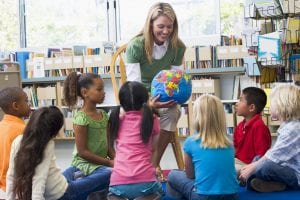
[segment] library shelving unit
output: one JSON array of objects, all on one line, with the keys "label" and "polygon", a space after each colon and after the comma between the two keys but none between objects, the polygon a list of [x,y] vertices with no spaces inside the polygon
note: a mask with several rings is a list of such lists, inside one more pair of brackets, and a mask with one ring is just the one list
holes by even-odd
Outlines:
[{"label": "library shelving unit", "polygon": [[[296,0],[255,0],[250,3],[245,5],[244,12],[245,23],[247,26],[247,31],[244,32],[244,35],[247,47],[253,51],[256,58],[257,63],[253,63],[252,69],[258,64],[261,73],[259,79],[262,88],[269,91],[274,85],[282,83],[299,83],[300,79],[300,1]],[[269,112],[265,112],[266,123],[269,127],[272,133],[272,136],[276,136],[276,130],[280,124],[279,120],[271,119]]]},{"label": "library shelving unit", "polygon": [[[59,107],[62,111],[65,117],[65,123],[56,140],[66,141],[70,140],[74,140],[73,126],[72,121],[73,111],[64,105],[63,94],[63,82],[68,74],[74,71],[83,73],[87,72],[99,74],[105,83],[110,81],[109,67],[111,54],[103,54],[101,55],[71,56],[49,58],[39,57],[28,59],[26,62],[27,78],[23,78],[21,82],[23,88],[30,100],[33,110],[39,107],[54,105]],[[115,106],[112,99],[108,104],[97,105],[97,107],[109,112],[109,110]],[[116,78],[120,77],[118,70],[116,73]]]},{"label": "library shelving unit", "polygon": [[[72,71],[85,72],[89,72],[99,74],[105,80],[110,81],[110,77],[109,68],[111,55],[91,55],[89,56],[70,56],[50,58],[46,58],[38,57],[27,60],[27,78],[22,79],[22,85],[32,103],[33,108],[42,106],[55,105],[61,108],[66,118],[64,129],[60,135],[60,140],[71,140],[75,138],[72,132],[72,112],[63,106],[62,84],[65,79],[66,75]],[[210,93],[214,94],[216,90],[220,90],[220,82],[215,78],[224,75],[237,75],[244,74],[245,68],[243,67],[241,59],[247,54],[245,50],[240,44],[236,46],[216,47],[206,47],[188,48],[185,57],[186,73],[190,74],[194,79],[198,79],[199,76],[207,78],[204,80],[193,80],[194,84],[197,83],[202,93]],[[184,138],[189,135],[189,129],[191,110],[191,104],[186,102],[181,108],[182,115],[178,123],[178,129],[179,137]],[[117,104],[112,103],[109,105],[99,105],[99,107],[104,108],[108,111]],[[230,123],[230,127],[234,127],[234,117],[227,117]],[[117,68],[116,68],[116,78],[121,79]],[[224,105],[229,103],[231,108],[235,101],[224,103]],[[225,67],[223,63],[231,65]],[[38,70],[42,68],[42,73]],[[208,75],[211,78],[207,79]],[[220,98],[220,91],[218,95]]]},{"label": "library shelving unit", "polygon": [[[21,83],[21,81],[19,69],[19,64],[15,62],[5,61],[0,61],[0,90],[6,87],[20,87]],[[3,115],[1,108],[0,109],[0,120],[2,119]]]},{"label": "library shelving unit", "polygon": [[[233,77],[245,74],[245,69],[242,58],[249,55],[247,49],[241,45],[233,45],[231,46],[202,47],[191,47],[186,49],[184,62],[185,68],[185,72],[191,75],[192,79],[192,94],[190,99],[187,103],[186,107],[182,108],[182,114],[178,123],[179,133],[180,137],[184,138],[192,134],[192,123],[193,101],[202,94],[212,94],[221,98],[221,84],[220,77],[229,75]],[[236,94],[233,100],[221,100],[223,104],[226,115],[226,125],[228,134],[232,134],[237,121],[234,111],[234,106],[237,101],[238,95]],[[234,84],[229,86],[233,91],[235,86]],[[186,127],[185,131],[181,132],[182,127]],[[237,94],[239,88],[236,88]]]}]

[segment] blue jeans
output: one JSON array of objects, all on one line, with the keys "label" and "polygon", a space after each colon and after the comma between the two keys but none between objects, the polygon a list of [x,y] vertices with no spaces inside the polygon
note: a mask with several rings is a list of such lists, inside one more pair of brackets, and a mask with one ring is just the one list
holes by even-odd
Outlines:
[{"label": "blue jeans", "polygon": [[111,186],[109,189],[110,192],[117,196],[123,197],[124,198],[133,199],[139,197],[148,195],[153,194],[157,194],[161,196],[165,195],[164,194],[161,183],[159,182],[143,182],[145,183],[128,184]]},{"label": "blue jeans", "polygon": [[271,181],[280,182],[286,184],[289,189],[300,189],[299,185],[298,184],[298,180],[295,171],[291,169],[288,167],[284,167],[272,161],[267,159],[267,160],[262,161],[257,167],[253,174],[248,178],[247,183],[247,187],[249,190],[253,190],[250,183],[253,178],[258,178],[267,181]]},{"label": "blue jeans", "polygon": [[183,171],[177,170],[173,170],[168,174],[167,194],[171,196],[176,199],[199,200],[236,200],[237,198],[237,194],[215,195],[205,195],[197,194],[194,187],[194,179],[190,179],[186,177],[186,173]]},{"label": "blue jeans", "polygon": [[111,172],[111,168],[102,166],[98,168],[93,172],[93,173],[87,176],[83,176],[76,177],[76,174],[82,174],[80,170],[75,167],[70,167],[63,172],[63,174],[67,180],[68,184],[68,187],[64,195],[59,199],[62,200],[74,200],[72,199],[81,200],[86,200],[89,194],[93,192],[99,191],[104,189],[108,189],[110,178]]}]

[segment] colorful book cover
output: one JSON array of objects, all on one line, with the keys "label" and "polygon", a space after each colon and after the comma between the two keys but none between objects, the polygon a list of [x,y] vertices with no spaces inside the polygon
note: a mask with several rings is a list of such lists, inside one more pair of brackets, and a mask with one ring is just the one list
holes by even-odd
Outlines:
[{"label": "colorful book cover", "polygon": [[274,32],[267,34],[258,36],[258,61],[261,61],[261,64],[264,65],[276,65],[281,64],[281,41],[280,36],[281,38],[281,33],[279,32]]},{"label": "colorful book cover", "polygon": [[260,76],[261,74],[255,57],[253,56],[249,57],[245,57],[243,58],[244,62],[244,66],[246,70],[247,75],[250,76]]}]

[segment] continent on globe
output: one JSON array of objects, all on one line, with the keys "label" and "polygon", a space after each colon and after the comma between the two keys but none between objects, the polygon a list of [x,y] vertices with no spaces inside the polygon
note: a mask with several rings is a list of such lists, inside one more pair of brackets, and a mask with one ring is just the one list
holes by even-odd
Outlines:
[{"label": "continent on globe", "polygon": [[191,77],[183,71],[181,70],[162,70],[156,75],[152,81],[151,88],[151,92],[152,96],[155,96],[160,95],[159,101],[164,102],[171,100],[173,100],[180,104],[182,104],[186,102],[189,98],[191,94],[192,87],[191,82]]}]

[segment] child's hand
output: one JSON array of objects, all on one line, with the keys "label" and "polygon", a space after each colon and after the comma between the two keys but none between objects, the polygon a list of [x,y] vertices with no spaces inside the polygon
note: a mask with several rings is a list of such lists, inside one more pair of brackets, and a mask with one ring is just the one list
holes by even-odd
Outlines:
[{"label": "child's hand", "polygon": [[244,182],[248,181],[247,180],[254,171],[255,171],[257,163],[255,162],[253,163],[252,163],[243,167],[240,171],[240,174],[239,179]]},{"label": "child's hand", "polygon": [[151,97],[149,101],[149,106],[155,109],[162,108],[168,108],[173,106],[177,104],[176,103],[174,100],[171,100],[166,102],[162,102],[158,101],[158,100],[160,96],[159,95],[155,97]]},{"label": "child's hand", "polygon": [[114,160],[109,160],[108,162],[108,166],[113,168],[114,166]]}]

